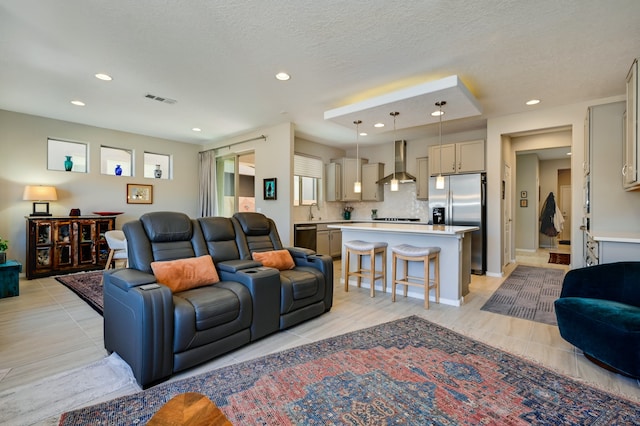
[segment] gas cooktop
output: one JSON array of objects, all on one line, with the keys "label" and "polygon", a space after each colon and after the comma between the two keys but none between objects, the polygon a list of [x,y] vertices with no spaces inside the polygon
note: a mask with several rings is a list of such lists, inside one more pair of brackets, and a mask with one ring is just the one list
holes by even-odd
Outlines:
[{"label": "gas cooktop", "polygon": [[421,220],[418,218],[402,218],[389,217],[385,218],[376,218],[373,220],[382,221],[390,221],[399,222],[401,221],[416,222]]}]

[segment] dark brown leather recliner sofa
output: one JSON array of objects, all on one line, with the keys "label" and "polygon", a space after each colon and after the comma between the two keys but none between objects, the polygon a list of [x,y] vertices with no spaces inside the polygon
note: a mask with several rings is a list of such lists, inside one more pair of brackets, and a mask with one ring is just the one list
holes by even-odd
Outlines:
[{"label": "dark brown leather recliner sofa", "polygon": [[[192,219],[182,213],[170,212],[153,212],[141,216],[139,220],[126,223],[123,227],[128,247],[128,268],[104,271],[104,338],[107,351],[116,353],[130,365],[138,383],[144,388],[168,379],[172,374],[204,362],[273,333],[320,315],[331,309],[333,294],[333,264],[331,258],[303,248],[287,248],[295,263],[294,269],[282,271],[266,267],[252,259],[251,252],[283,249],[274,222],[260,213],[240,213],[231,218],[215,217]],[[150,263],[193,258],[206,255],[211,256],[220,279],[217,283],[173,293],[170,288],[157,282]]]}]

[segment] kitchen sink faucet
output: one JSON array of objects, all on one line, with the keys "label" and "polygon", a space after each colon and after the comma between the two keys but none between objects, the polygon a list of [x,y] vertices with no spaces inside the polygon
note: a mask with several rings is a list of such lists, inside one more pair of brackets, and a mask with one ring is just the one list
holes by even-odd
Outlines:
[{"label": "kitchen sink faucet", "polygon": [[317,203],[313,203],[309,205],[309,211],[308,220],[310,220],[310,221],[314,219],[314,217],[312,213],[312,207],[314,206],[318,207],[317,208],[319,212],[319,207]]}]

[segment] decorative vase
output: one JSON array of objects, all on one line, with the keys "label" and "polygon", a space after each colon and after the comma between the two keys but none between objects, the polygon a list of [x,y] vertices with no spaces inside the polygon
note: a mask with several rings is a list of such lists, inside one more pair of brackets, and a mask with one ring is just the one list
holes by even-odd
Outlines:
[{"label": "decorative vase", "polygon": [[156,165],[156,169],[154,170],[154,174],[155,178],[161,178],[162,176],[162,171],[160,167],[160,165]]},{"label": "decorative vase", "polygon": [[122,169],[120,165],[118,165],[120,164],[116,165],[115,170],[115,175],[117,176],[121,176],[122,174]]},{"label": "decorative vase", "polygon": [[351,212],[347,211],[344,211],[343,216],[345,220],[350,220],[351,216]]},{"label": "decorative vase", "polygon": [[65,159],[64,163],[65,171],[71,171],[73,166],[72,157],[73,156],[65,156],[66,159]]},{"label": "decorative vase", "polygon": [[377,217],[377,209],[372,209],[371,212],[371,219],[376,219]]},{"label": "decorative vase", "polygon": [[0,252],[0,264],[6,263],[6,252]]}]

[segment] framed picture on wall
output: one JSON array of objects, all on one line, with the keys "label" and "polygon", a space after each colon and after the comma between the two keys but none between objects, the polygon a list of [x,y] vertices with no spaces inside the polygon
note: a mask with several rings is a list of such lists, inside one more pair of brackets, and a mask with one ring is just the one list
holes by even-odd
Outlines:
[{"label": "framed picture on wall", "polygon": [[527,191],[521,191],[521,198],[527,198]]},{"label": "framed picture on wall", "polygon": [[153,185],[131,184],[127,184],[127,204],[152,204],[153,200]]},{"label": "framed picture on wall", "polygon": [[528,207],[528,200],[526,199],[521,199],[520,202],[520,207]]},{"label": "framed picture on wall", "polygon": [[264,200],[277,200],[277,178],[269,178],[263,180],[264,188]]}]

